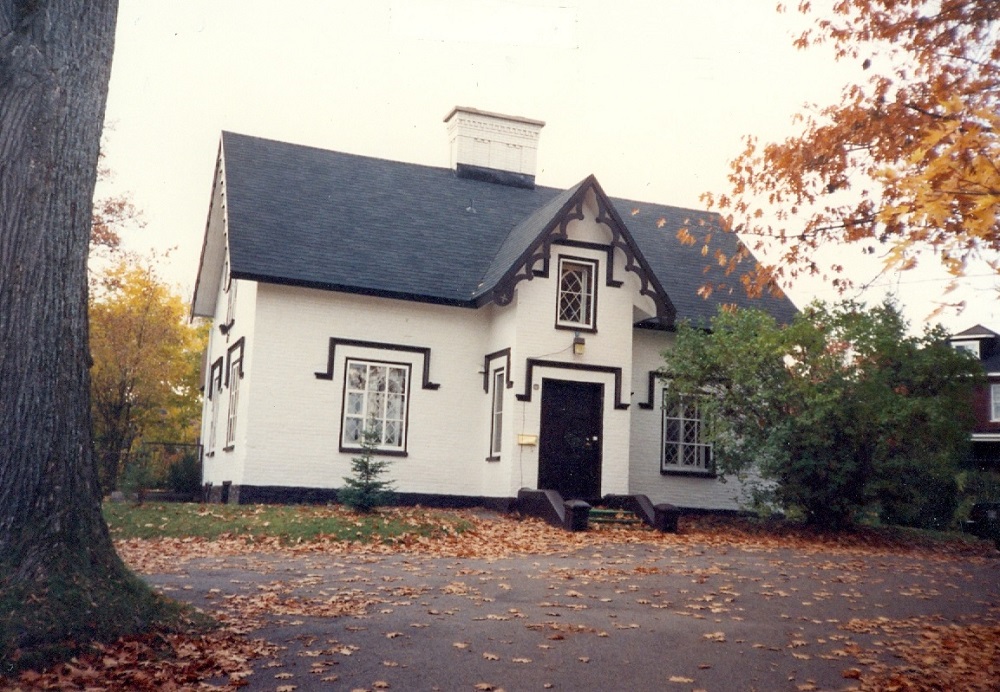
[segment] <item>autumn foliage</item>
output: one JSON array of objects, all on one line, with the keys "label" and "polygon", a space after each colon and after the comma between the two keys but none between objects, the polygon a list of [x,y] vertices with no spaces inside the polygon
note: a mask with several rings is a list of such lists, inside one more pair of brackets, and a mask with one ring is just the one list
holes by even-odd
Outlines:
[{"label": "autumn foliage", "polygon": [[200,411],[200,360],[206,336],[205,327],[189,324],[185,300],[159,277],[150,262],[119,253],[118,259],[93,281],[90,297],[91,395],[96,448],[102,486],[106,493],[118,489],[120,474],[135,462],[139,442],[195,442]]},{"label": "autumn foliage", "polygon": [[914,268],[919,250],[931,249],[952,276],[962,276],[970,259],[986,259],[996,271],[1000,236],[1000,8],[994,0],[839,0],[828,11],[803,0],[797,10],[818,20],[794,41],[797,47],[830,46],[838,60],[857,63],[859,82],[844,87],[839,103],[796,116],[799,132],[781,142],[763,143],[752,135],[745,138],[745,150],[731,163],[729,194],[706,194],[708,206],[724,214],[731,230],[750,240],[750,246],[733,256],[719,258],[730,273],[738,273],[749,251],[777,244],[782,253],[774,266],[741,277],[748,292],[755,294],[802,275],[825,275],[840,289],[849,285],[840,264],[821,266],[815,252],[824,245],[850,243],[882,258],[887,269]]}]

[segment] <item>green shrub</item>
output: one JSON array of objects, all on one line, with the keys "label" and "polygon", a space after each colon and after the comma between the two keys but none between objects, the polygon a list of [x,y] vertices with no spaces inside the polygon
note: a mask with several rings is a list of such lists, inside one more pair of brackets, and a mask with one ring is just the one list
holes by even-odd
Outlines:
[{"label": "green shrub", "polygon": [[185,454],[175,463],[169,467],[167,474],[167,484],[169,489],[177,494],[192,495],[199,493],[201,489],[201,468],[196,454],[190,452]]},{"label": "green shrub", "polygon": [[380,506],[391,503],[393,498],[392,481],[382,478],[388,471],[391,460],[374,458],[381,437],[374,425],[369,425],[362,435],[362,450],[360,456],[352,458],[352,475],[344,478],[345,485],[337,491],[338,501],[356,511],[367,513]]}]

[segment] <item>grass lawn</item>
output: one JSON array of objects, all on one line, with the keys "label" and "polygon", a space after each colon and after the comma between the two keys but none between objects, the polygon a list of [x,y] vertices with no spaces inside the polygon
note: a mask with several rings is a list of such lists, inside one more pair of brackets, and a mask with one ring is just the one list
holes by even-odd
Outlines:
[{"label": "grass lawn", "polygon": [[367,542],[389,539],[404,534],[430,536],[467,531],[472,525],[465,519],[444,511],[407,508],[383,509],[368,515],[357,514],[338,506],[292,505],[233,505],[181,503],[147,503],[142,505],[106,502],[103,507],[104,515],[114,539],[177,537],[194,537],[207,539],[249,537],[275,537],[288,544],[325,539]]}]

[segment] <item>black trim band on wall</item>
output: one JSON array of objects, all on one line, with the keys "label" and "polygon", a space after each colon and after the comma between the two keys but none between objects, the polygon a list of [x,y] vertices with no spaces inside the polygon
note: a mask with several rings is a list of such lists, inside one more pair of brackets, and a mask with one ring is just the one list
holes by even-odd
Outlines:
[{"label": "black trim band on wall", "polygon": [[654,400],[655,388],[655,384],[658,377],[657,371],[651,370],[648,374],[648,386],[647,401],[638,403],[638,408],[645,410],[649,410],[653,409],[655,404]]},{"label": "black trim band on wall", "polygon": [[515,387],[511,375],[511,349],[508,347],[488,354],[484,357],[483,372],[483,383],[484,393],[489,393],[490,377],[490,362],[495,359],[505,356],[506,362],[506,385],[508,389]]},{"label": "black trim band on wall", "polygon": [[332,380],[336,359],[335,355],[337,346],[352,346],[419,354],[423,356],[422,383],[422,389],[436,390],[440,387],[439,383],[430,382],[430,367],[431,349],[427,347],[419,347],[390,343],[330,337],[327,370],[323,372],[315,372],[316,379]]},{"label": "black trim band on wall", "polygon": [[582,241],[560,239],[553,242],[553,245],[558,245],[577,248],[582,248],[605,252],[607,257],[605,276],[605,285],[609,287],[617,288],[624,285],[624,281],[614,279],[614,247],[607,244]]},{"label": "black trim band on wall", "polygon": [[216,394],[222,390],[224,378],[224,360],[223,356],[219,356],[210,366],[210,377],[208,387],[208,397],[211,401]]},{"label": "black trim band on wall", "polygon": [[[239,376],[241,380],[244,375],[244,370],[243,363],[244,355],[245,337],[241,337],[229,347],[227,351],[226,361],[225,382],[226,386],[229,386],[231,369],[234,362],[238,362],[239,368]],[[238,351],[238,355],[234,359],[234,354]]]},{"label": "black trim band on wall", "polygon": [[614,374],[615,402],[614,408],[618,410],[628,410],[630,403],[622,401],[622,390],[623,372],[621,367],[591,365],[580,363],[553,361],[529,358],[526,362],[526,372],[524,394],[516,394],[516,400],[524,402],[531,402],[533,371],[535,367],[541,367],[603,373]]}]

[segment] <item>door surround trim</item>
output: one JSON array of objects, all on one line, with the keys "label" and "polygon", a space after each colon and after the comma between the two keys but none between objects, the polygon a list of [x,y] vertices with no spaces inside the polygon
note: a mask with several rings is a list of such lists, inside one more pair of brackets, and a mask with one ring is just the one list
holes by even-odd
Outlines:
[{"label": "door surround trim", "polygon": [[526,362],[524,392],[516,394],[517,401],[528,402],[532,401],[532,387],[535,368],[551,368],[610,374],[614,375],[614,409],[619,410],[628,410],[630,404],[622,400],[622,393],[623,371],[621,367],[593,365],[581,363],[567,362],[528,358]]}]

